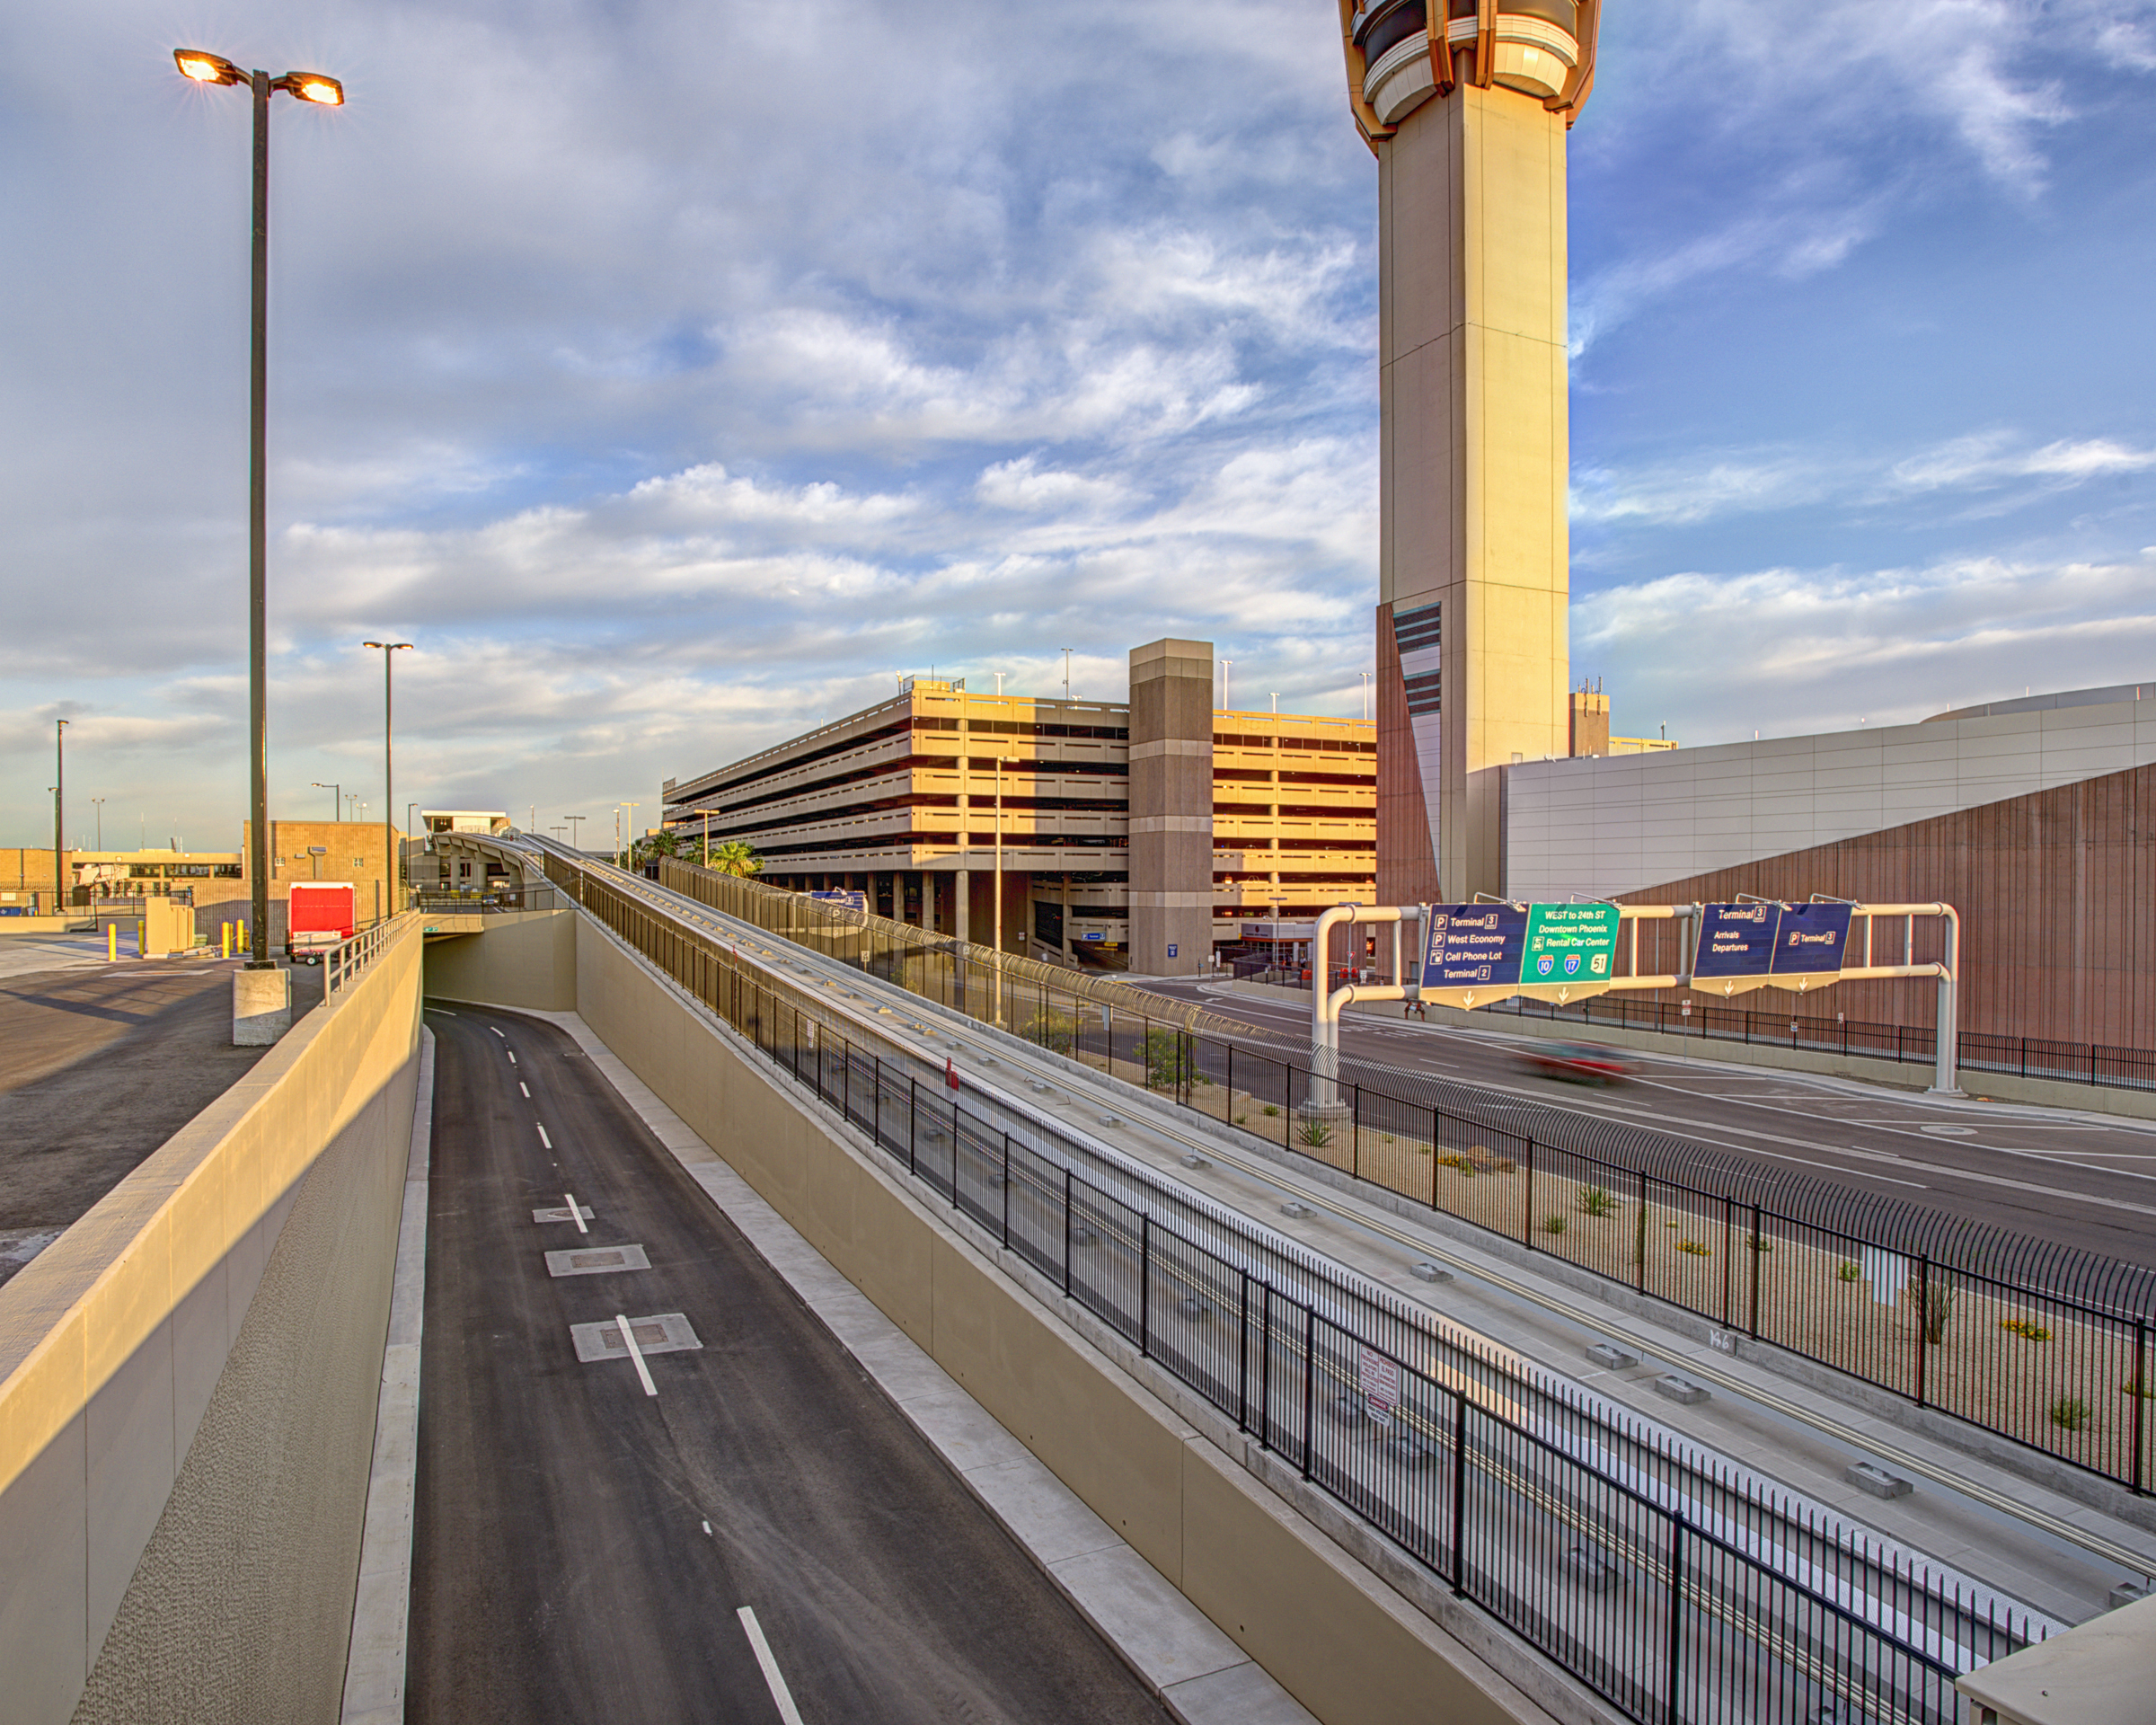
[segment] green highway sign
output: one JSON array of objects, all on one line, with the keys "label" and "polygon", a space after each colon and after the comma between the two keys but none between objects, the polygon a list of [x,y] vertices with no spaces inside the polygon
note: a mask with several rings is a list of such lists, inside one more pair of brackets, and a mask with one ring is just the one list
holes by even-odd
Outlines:
[{"label": "green highway sign", "polygon": [[1567,904],[1533,904],[1529,908],[1520,976],[1520,992],[1561,1003],[1581,999],[1606,991],[1614,978],[1620,914],[1616,906],[1592,902]]}]

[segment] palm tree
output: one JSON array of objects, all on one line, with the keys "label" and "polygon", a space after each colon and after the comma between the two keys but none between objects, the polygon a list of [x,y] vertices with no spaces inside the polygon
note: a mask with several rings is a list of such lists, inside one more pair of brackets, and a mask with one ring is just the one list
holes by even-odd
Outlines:
[{"label": "palm tree", "polygon": [[716,871],[742,878],[752,877],[761,872],[764,862],[752,845],[744,840],[734,839],[724,841],[711,847],[710,866]]}]

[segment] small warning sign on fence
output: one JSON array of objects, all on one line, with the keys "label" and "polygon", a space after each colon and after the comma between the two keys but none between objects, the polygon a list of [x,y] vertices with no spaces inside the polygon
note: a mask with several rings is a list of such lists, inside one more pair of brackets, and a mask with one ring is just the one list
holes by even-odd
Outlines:
[{"label": "small warning sign on fence", "polygon": [[1364,1345],[1360,1349],[1359,1385],[1365,1406],[1372,1418],[1383,1423],[1388,1422],[1397,1408],[1399,1397],[1399,1367],[1396,1361]]}]

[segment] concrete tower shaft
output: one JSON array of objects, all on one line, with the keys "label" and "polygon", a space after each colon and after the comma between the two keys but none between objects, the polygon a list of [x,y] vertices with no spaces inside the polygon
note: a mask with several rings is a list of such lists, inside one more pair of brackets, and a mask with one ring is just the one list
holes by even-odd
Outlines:
[{"label": "concrete tower shaft", "polygon": [[1382,901],[1457,900],[1503,889],[1502,768],[1513,761],[1568,753],[1566,131],[1592,80],[1596,0],[1340,0],[1351,107],[1380,164],[1381,581],[1376,623],[1379,703],[1378,888]]}]

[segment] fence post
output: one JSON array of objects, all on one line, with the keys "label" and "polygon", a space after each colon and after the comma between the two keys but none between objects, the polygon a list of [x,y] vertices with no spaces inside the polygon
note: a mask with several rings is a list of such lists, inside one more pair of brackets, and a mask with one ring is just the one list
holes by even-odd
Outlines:
[{"label": "fence post", "polygon": [[[1762,1253],[1755,1250],[1752,1252],[1749,1274],[1749,1334],[1756,1340],[1760,1334],[1759,1322],[1760,1301],[1759,1287]],[[1756,1241],[1762,1237],[1762,1224],[1761,1207],[1755,1203],[1752,1207],[1752,1237]]]},{"label": "fence post", "polygon": [[952,1184],[951,1201],[954,1211],[960,1208],[960,1184],[959,1162],[961,1130],[961,1110],[958,1099],[954,1096],[950,1103],[952,1113],[951,1137],[951,1168]]},{"label": "fence post", "polygon": [[1142,1212],[1140,1235],[1140,1269],[1139,1334],[1141,1358],[1150,1358],[1149,1343],[1150,1300],[1150,1214]]},{"label": "fence post", "polygon": [[1314,1347],[1315,1333],[1315,1304],[1305,1308],[1305,1345],[1304,1369],[1305,1387],[1303,1429],[1303,1445],[1302,1476],[1306,1482],[1312,1478],[1314,1430],[1314,1402],[1316,1367]]},{"label": "fence post", "polygon": [[1430,1162],[1432,1170],[1429,1205],[1435,1210],[1438,1208],[1438,1155],[1440,1142],[1441,1110],[1434,1106],[1431,1110],[1431,1150]]},{"label": "fence post", "polygon": [[1259,1434],[1261,1449],[1269,1450],[1270,1416],[1270,1400],[1271,1321],[1272,1287],[1268,1281],[1260,1283],[1261,1299],[1259,1384]]},{"label": "fence post", "polygon": [[1733,1246],[1733,1199],[1726,1195],[1724,1200],[1724,1245],[1723,1261],[1724,1268],[1721,1321],[1725,1330],[1729,1324],[1731,1257]]},{"label": "fence post", "polygon": [[1011,1140],[1010,1135],[1006,1130],[1003,1135],[1003,1172],[1002,1243],[1007,1251],[1010,1243]]},{"label": "fence post", "polygon": [[1915,1402],[1920,1410],[1926,1405],[1927,1382],[1927,1331],[1931,1304],[1929,1297],[1929,1259],[1920,1254],[1918,1284],[1919,1298],[1919,1319],[1916,1331],[1916,1374]]},{"label": "fence post", "polygon": [[2148,1327],[2146,1319],[2136,1321],[2134,1367],[2129,1383],[2134,1401],[2132,1426],[2134,1454],[2132,1488],[2136,1495],[2143,1494],[2146,1489],[2144,1454],[2145,1420],[2144,1414],[2149,1387],[2147,1379],[2148,1363],[2147,1356]]},{"label": "fence post", "polygon": [[1453,1590],[1455,1597],[1465,1597],[1464,1544],[1467,1432],[1469,1401],[1464,1393],[1455,1392],[1452,1500]]},{"label": "fence post", "polygon": [[1361,1086],[1357,1084],[1352,1087],[1354,1099],[1351,1109],[1351,1176],[1360,1181],[1360,1133],[1361,1129],[1360,1112]]},{"label": "fence post", "polygon": [[1639,1174],[1637,1193],[1636,1257],[1636,1284],[1638,1291],[1643,1293],[1646,1277],[1648,1201],[1648,1176],[1642,1169]]},{"label": "fence post", "polygon": [[1239,1364],[1238,1384],[1238,1432],[1248,1430],[1248,1358],[1250,1341],[1250,1275],[1246,1268],[1239,1270]]},{"label": "fence post", "polygon": [[1672,1515],[1668,1576],[1668,1625],[1666,1703],[1666,1718],[1670,1725],[1676,1725],[1679,1719],[1679,1678],[1682,1653],[1683,1570],[1684,1522],[1681,1515]]},{"label": "fence post", "polygon": [[1064,1280],[1064,1295],[1067,1298],[1072,1296],[1073,1215],[1074,1173],[1072,1168],[1066,1164],[1065,1172]]},{"label": "fence post", "polygon": [[1522,1228],[1523,1241],[1530,1251],[1534,1249],[1533,1232],[1533,1190],[1534,1172],[1534,1141],[1531,1135],[1527,1137],[1524,1154],[1524,1179],[1523,1197]]},{"label": "fence post", "polygon": [[917,1106],[918,1102],[918,1080],[909,1076],[907,1155],[909,1176],[916,1175]]}]

